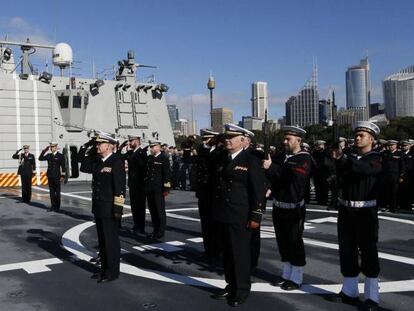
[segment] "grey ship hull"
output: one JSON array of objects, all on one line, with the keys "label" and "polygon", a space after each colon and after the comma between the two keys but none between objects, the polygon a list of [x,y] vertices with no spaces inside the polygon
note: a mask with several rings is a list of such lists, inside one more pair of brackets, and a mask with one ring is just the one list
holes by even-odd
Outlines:
[{"label": "grey ship hull", "polygon": [[[77,149],[88,140],[88,128],[116,134],[121,141],[129,134],[138,134],[146,140],[157,139],[173,146],[174,140],[170,124],[164,96],[154,98],[150,87],[156,87],[155,84],[140,84],[142,88],[146,85],[148,90],[137,89],[138,84],[132,84],[126,89],[118,87],[126,82],[110,80],[105,80],[103,86],[99,87],[98,94],[89,97],[83,124],[77,124],[76,120],[69,124],[79,126],[85,130],[72,127],[65,127],[58,124],[68,124],[56,94],[70,88],[70,77],[53,77],[49,85],[39,80],[36,75],[29,75],[27,79],[21,79],[19,74],[0,73],[0,174],[16,173],[17,169],[17,161],[11,158],[12,154],[24,144],[30,144],[32,153],[37,157],[45,146],[51,141],[57,141],[61,149],[73,147]],[[75,87],[89,92],[89,87],[97,81],[95,79],[80,79],[75,80]],[[41,184],[41,174],[46,168],[44,162],[37,162],[37,184]],[[89,178],[82,174],[78,177],[82,180]],[[16,185],[5,182],[3,186]]]}]

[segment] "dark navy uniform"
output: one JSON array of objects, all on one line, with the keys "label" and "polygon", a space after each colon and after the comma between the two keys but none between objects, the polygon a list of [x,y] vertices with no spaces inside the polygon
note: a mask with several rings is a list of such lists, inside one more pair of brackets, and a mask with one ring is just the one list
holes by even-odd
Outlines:
[{"label": "dark navy uniform", "polygon": [[147,167],[147,149],[139,148],[136,150],[129,150],[126,154],[121,154],[120,150],[118,153],[124,161],[127,160],[128,164],[128,182],[129,192],[131,204],[131,209],[133,218],[134,226],[134,232],[145,233],[145,225],[146,207],[145,200],[144,181],[146,173]]},{"label": "dark navy uniform", "polygon": [[197,177],[196,196],[198,199],[198,207],[199,211],[204,248],[207,256],[210,257],[214,256],[214,236],[212,220],[212,179],[211,154],[211,147],[203,145],[200,145],[197,150],[196,162],[197,168]]},{"label": "dark navy uniform", "polygon": [[326,205],[328,201],[329,183],[329,177],[333,175],[333,172],[332,172],[334,165],[332,160],[327,149],[321,150],[313,150],[312,155],[316,163],[316,168],[314,172],[314,177],[316,197],[318,204],[322,205]]},{"label": "dark navy uniform", "polygon": [[165,195],[169,192],[171,185],[170,178],[171,180],[171,174],[169,160],[161,151],[157,156],[151,155],[148,157],[147,166],[147,170],[145,180],[145,190],[149,209],[151,216],[153,227],[152,238],[161,238],[164,236],[166,224],[165,199]]},{"label": "dark navy uniform", "polygon": [[59,152],[45,154],[47,151],[47,149],[43,149],[39,157],[39,161],[47,161],[48,163],[47,175],[49,188],[50,191],[51,209],[57,211],[60,209],[61,201],[61,184],[60,186],[62,176],[66,174],[66,168],[64,156]]},{"label": "dark navy uniform", "polygon": [[[352,153],[348,155],[344,155],[337,163],[338,173],[341,178],[341,184],[342,194],[339,200],[340,207],[338,217],[338,235],[340,251],[341,272],[346,277],[355,277],[361,272],[370,277],[377,277],[379,272],[379,264],[376,244],[378,239],[378,222],[376,201],[379,195],[379,177],[382,169],[381,162],[381,157],[378,152],[372,151],[362,156]],[[353,207],[351,202],[359,202],[372,202],[372,206],[360,207]],[[359,265],[358,258],[358,249],[361,253],[361,265]]]},{"label": "dark navy uniform", "polygon": [[172,156],[172,188],[174,189],[178,189],[180,184],[180,157],[179,155],[174,153]]},{"label": "dark navy uniform", "polygon": [[404,172],[402,175],[402,181],[399,188],[400,208],[406,210],[411,211],[411,207],[413,200],[413,195],[411,190],[413,186],[413,180],[414,158],[414,154],[412,150],[409,150],[405,152],[401,152],[404,170]]},{"label": "dark navy uniform", "polygon": [[33,154],[29,153],[27,154],[23,153],[19,153],[21,149],[16,151],[16,153],[11,157],[14,159],[18,159],[19,161],[18,173],[21,179],[22,197],[22,202],[30,202],[31,198],[32,181],[32,177],[35,173],[36,167],[35,158]]},{"label": "dark navy uniform", "polygon": [[99,253],[101,260],[101,279],[115,279],[119,276],[120,256],[120,243],[118,233],[118,222],[123,212],[123,208],[125,193],[126,178],[124,162],[117,154],[110,154],[105,160],[95,154],[92,156],[85,156],[82,165],[82,171],[86,173],[91,173],[93,177],[92,184],[92,212],[95,218],[99,245]]},{"label": "dark navy uniform", "polygon": [[275,229],[276,237],[282,261],[284,264],[282,279],[286,281],[292,281],[298,286],[302,284],[303,267],[306,263],[304,244],[302,236],[304,228],[305,214],[306,212],[304,199],[306,192],[306,187],[309,183],[310,174],[313,167],[313,159],[309,153],[301,151],[293,155],[287,154],[281,154],[276,158],[272,159],[272,163],[267,172],[267,174],[271,182],[272,193],[274,198],[273,211],[273,221]]},{"label": "dark navy uniform", "polygon": [[216,223],[216,228],[219,232],[222,240],[225,277],[227,284],[227,290],[235,301],[242,301],[246,299],[250,291],[251,283],[250,279],[251,265],[251,230],[247,226],[249,221],[260,223],[263,210],[263,199],[265,195],[264,180],[264,174],[257,160],[243,149],[234,159],[224,156],[218,163],[214,179],[213,218]]},{"label": "dark navy uniform", "polygon": [[401,177],[404,173],[403,154],[397,150],[393,152],[387,150],[382,153],[382,161],[383,165],[382,176],[381,183],[382,181],[382,188],[383,198],[382,203],[384,208],[389,208],[391,212],[395,212],[398,206],[398,191]]},{"label": "dark navy uniform", "polygon": [[[338,238],[341,272],[344,277],[343,286],[340,295],[342,302],[350,301],[353,303],[359,299],[358,276],[361,271],[365,276],[365,293],[366,303],[369,310],[376,309],[379,300],[378,295],[378,277],[380,270],[377,247],[378,237],[378,210],[377,201],[379,196],[380,186],[379,181],[381,177],[382,163],[380,153],[371,150],[363,154],[356,152],[345,154],[336,161],[337,171],[340,183],[341,195],[338,200],[339,205],[338,218]],[[367,121],[358,121],[354,127],[355,133],[368,132],[374,137],[378,136],[380,129],[374,124]]]},{"label": "dark navy uniform", "polygon": [[[251,267],[255,269],[258,265],[260,255],[261,245],[261,230],[260,226],[257,228],[252,230],[251,259]],[[264,151],[255,149],[251,146],[250,146],[244,150],[249,153],[253,156],[253,157],[257,159],[260,168],[261,163],[264,158]],[[270,189],[270,184],[266,178],[264,180],[264,189]],[[265,211],[267,200],[265,196],[263,198],[263,212]]]}]

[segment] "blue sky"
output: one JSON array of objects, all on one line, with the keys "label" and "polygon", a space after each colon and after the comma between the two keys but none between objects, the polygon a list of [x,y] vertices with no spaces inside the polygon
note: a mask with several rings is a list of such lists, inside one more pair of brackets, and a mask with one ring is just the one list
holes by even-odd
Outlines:
[{"label": "blue sky", "polygon": [[[77,63],[75,72],[85,77],[91,76],[93,60],[98,71],[111,66],[119,59],[126,57],[127,50],[134,49],[138,62],[158,66],[158,69],[142,69],[137,76],[142,78],[154,73],[157,81],[166,83],[170,88],[167,97],[169,103],[179,105],[181,117],[189,117],[192,104],[199,127],[207,126],[209,106],[206,84],[211,69],[217,82],[215,107],[227,107],[234,110],[235,121],[250,113],[251,82],[259,80],[267,81],[270,95],[269,102],[269,113],[272,119],[284,115],[284,104],[289,95],[295,95],[311,75],[313,57],[318,59],[320,96],[325,97],[331,85],[336,91],[338,105],[345,106],[345,71],[348,66],[356,64],[368,53],[370,57],[373,101],[382,101],[381,81],[388,75],[414,63],[413,17],[414,1],[406,0],[387,1],[379,0],[301,0],[280,1],[274,0],[211,0],[207,1],[187,0],[157,0],[77,1],[21,0],[2,4],[0,15],[0,37],[8,34],[10,39],[20,39],[30,36],[33,41],[48,43],[67,42],[72,46]],[[43,59],[38,59],[35,63],[44,63]]]}]

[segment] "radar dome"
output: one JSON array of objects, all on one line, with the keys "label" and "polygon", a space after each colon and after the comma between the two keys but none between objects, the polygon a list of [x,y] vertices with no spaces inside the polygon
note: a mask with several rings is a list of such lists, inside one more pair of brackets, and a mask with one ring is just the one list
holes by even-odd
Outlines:
[{"label": "radar dome", "polygon": [[58,43],[55,47],[53,51],[53,64],[62,68],[69,66],[72,63],[73,59],[72,49],[69,44],[63,43]]}]

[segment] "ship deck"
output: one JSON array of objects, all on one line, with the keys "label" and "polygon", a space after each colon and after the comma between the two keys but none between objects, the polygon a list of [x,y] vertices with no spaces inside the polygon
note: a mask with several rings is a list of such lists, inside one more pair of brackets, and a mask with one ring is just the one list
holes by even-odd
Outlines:
[{"label": "ship deck", "polygon": [[[49,207],[48,187],[34,187],[31,204],[19,203],[20,190],[16,188],[0,188],[0,310],[7,310],[168,310],[226,310],[230,308],[224,302],[211,299],[210,295],[216,288],[224,285],[223,269],[219,267],[214,268],[199,259],[203,249],[200,234],[200,225],[195,194],[188,191],[174,191],[167,197],[167,232],[163,241],[155,242],[144,237],[134,237],[129,231],[132,227],[132,219],[127,206],[120,233],[122,250],[121,273],[119,280],[104,284],[99,284],[89,276],[98,269],[87,260],[97,252],[97,238],[91,210],[91,193],[90,182],[72,182],[62,186],[62,209],[60,213],[46,212]],[[292,292],[285,292],[269,283],[280,273],[282,268],[272,225],[270,200],[262,225],[262,247],[259,266],[253,274],[252,292],[247,302],[238,309],[243,310],[355,310],[359,308],[330,302],[325,299],[325,294],[339,292],[341,279],[337,246],[336,221],[337,213],[317,205],[308,205],[304,236],[307,259],[302,289]],[[380,279],[381,307],[385,310],[411,310],[414,303],[414,214],[396,214],[380,213],[380,228],[379,245],[381,269]],[[151,231],[150,217],[147,213],[147,232]]]}]

